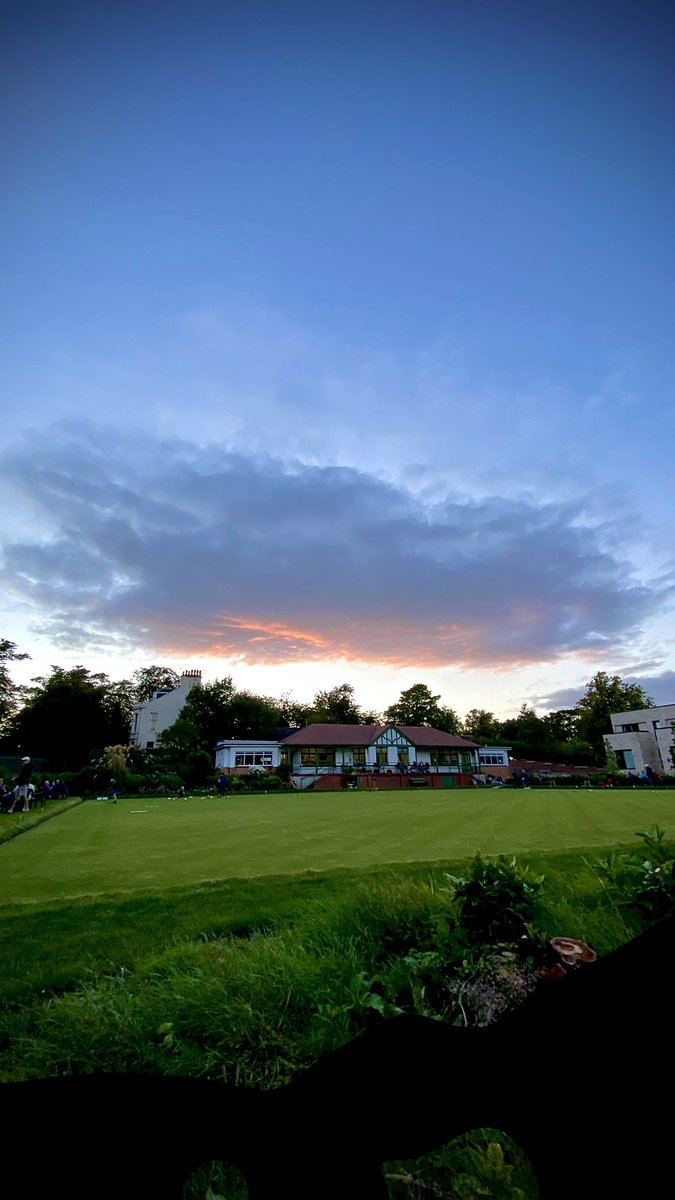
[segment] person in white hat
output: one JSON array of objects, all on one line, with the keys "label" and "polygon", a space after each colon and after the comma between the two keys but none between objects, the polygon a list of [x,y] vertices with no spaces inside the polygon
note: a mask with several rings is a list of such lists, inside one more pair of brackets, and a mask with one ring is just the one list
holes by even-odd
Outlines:
[{"label": "person in white hat", "polygon": [[32,770],[30,756],[24,756],[21,761],[22,765],[16,780],[14,800],[8,812],[13,812],[20,801],[22,804],[22,811],[27,812],[29,809],[29,788]]}]

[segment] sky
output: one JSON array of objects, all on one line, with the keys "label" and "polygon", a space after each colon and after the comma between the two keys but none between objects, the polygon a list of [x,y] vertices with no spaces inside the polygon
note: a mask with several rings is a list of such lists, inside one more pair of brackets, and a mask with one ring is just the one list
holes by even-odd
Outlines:
[{"label": "sky", "polygon": [[202,670],[207,680],[231,675],[238,687],[306,702],[319,690],[349,681],[362,705],[382,712],[405,688],[422,681],[461,715],[478,706],[506,718],[524,702],[543,712],[575,703],[599,669],[642,684],[658,703],[675,702],[675,518],[673,513],[675,245],[675,10],[670,3],[591,0],[347,0],[319,5],[301,0],[101,0],[58,4],[11,0],[3,6],[1,46],[0,502],[2,506],[0,633],[32,656],[12,671],[17,682],[78,662],[119,679],[152,662]]}]

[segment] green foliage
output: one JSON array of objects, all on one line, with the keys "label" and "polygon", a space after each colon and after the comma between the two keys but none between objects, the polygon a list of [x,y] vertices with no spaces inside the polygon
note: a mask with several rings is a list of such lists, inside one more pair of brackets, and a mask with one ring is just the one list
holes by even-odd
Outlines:
[{"label": "green foliage", "polygon": [[460,730],[460,723],[458,715],[452,709],[439,705],[440,695],[433,695],[427,685],[418,683],[401,692],[398,702],[390,706],[385,712],[386,721],[401,725],[433,727],[447,733],[458,734]]},{"label": "green foliage", "polygon": [[625,684],[618,675],[608,676],[606,672],[600,671],[588,682],[586,694],[578,701],[576,708],[579,714],[578,732],[580,736],[588,742],[601,762],[604,758],[604,736],[612,732],[611,713],[639,710],[653,707],[654,701],[639,684]]},{"label": "green foliage", "polygon": [[131,747],[128,745],[121,745],[109,746],[105,748],[101,759],[101,763],[119,783],[126,783],[128,772],[128,764],[131,754]]},{"label": "green foliage", "polygon": [[163,689],[176,689],[180,683],[180,678],[176,671],[168,667],[154,664],[149,666],[137,669],[132,675],[131,686],[132,699],[134,704],[143,702],[151,699],[155,691]]},{"label": "green foliage", "polygon": [[413,1162],[385,1164],[385,1172],[391,1200],[492,1200],[525,1200],[536,1195],[536,1184],[531,1168],[518,1147],[503,1134],[488,1130],[476,1131],[454,1140],[440,1150]]},{"label": "green foliage", "polygon": [[[170,727],[159,734],[155,756],[155,769],[165,773],[168,772],[179,776],[186,786],[198,786],[206,782],[212,774],[212,756],[202,747],[197,726],[186,714],[187,703],[177,720]],[[193,687],[192,692],[202,690]]]},{"label": "green foliage", "polygon": [[51,768],[80,767],[106,745],[122,743],[128,739],[128,725],[118,710],[107,705],[106,700],[110,682],[104,673],[93,674],[83,666],[79,665],[67,670],[54,665],[49,676],[33,679],[33,687],[24,690],[25,704],[12,720],[9,737],[13,745],[23,753],[47,759]]},{"label": "green foliage", "polygon": [[13,661],[25,660],[30,657],[27,653],[19,653],[14,642],[0,637],[0,729],[4,728],[8,718],[13,715],[19,705],[20,688],[12,682],[7,664]]},{"label": "green foliage", "polygon": [[610,898],[635,909],[646,919],[657,919],[675,914],[675,844],[665,841],[665,831],[655,824],[649,830],[640,832],[635,835],[642,839],[649,854],[648,859],[635,852],[612,852],[597,864],[603,876],[608,881]]},{"label": "green foliage", "polygon": [[500,723],[492,712],[486,710],[474,708],[466,714],[462,728],[462,735],[481,744],[492,744],[500,737]]},{"label": "green foliage", "polygon": [[458,909],[460,922],[472,940],[490,943],[499,942],[512,942],[524,935],[535,916],[543,882],[543,876],[535,877],[526,868],[518,867],[515,857],[509,861],[501,855],[496,862],[484,861],[479,852],[474,858],[468,879],[447,874]]},{"label": "green foliage", "polygon": [[363,723],[362,711],[354,700],[355,688],[347,682],[327,690],[317,692],[314,699],[312,715],[312,721],[322,723],[335,723],[356,724]]}]

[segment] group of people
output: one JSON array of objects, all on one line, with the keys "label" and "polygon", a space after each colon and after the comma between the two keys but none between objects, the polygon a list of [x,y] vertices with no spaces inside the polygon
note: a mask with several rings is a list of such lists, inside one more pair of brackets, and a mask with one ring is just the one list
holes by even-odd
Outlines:
[{"label": "group of people", "polygon": [[17,811],[27,812],[32,807],[39,805],[43,808],[46,800],[54,798],[67,798],[67,789],[62,780],[58,779],[51,783],[47,778],[37,789],[31,781],[32,771],[30,756],[24,756],[21,760],[21,767],[12,787],[6,787],[4,779],[0,776],[0,807],[3,812],[10,813]]}]

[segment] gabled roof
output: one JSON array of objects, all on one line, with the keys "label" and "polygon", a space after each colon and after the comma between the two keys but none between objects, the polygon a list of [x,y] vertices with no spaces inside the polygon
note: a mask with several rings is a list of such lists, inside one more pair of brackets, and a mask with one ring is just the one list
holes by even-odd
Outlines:
[{"label": "gabled roof", "polygon": [[399,725],[393,725],[416,745],[422,747],[451,747],[469,749],[478,748],[478,743],[460,736],[447,733],[428,727],[415,727]]},{"label": "gabled roof", "polygon": [[453,748],[476,749],[478,744],[467,739],[427,727],[404,726],[391,723],[384,725],[367,725],[324,723],[314,723],[292,734],[281,742],[281,746],[307,746],[311,747],[332,746],[367,746],[373,744],[386,729],[397,729],[416,746],[430,748]]}]

